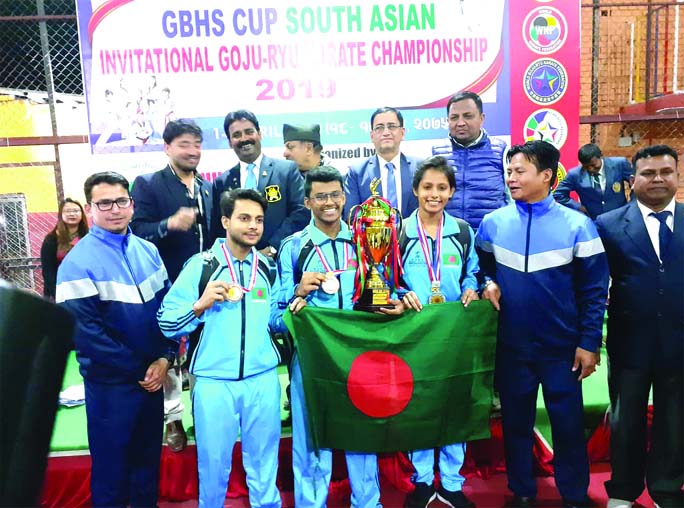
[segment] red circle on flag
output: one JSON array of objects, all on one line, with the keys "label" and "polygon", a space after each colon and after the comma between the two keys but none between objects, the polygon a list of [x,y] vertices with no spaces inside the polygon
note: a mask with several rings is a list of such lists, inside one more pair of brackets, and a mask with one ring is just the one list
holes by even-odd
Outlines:
[{"label": "red circle on flag", "polygon": [[379,351],[371,351],[360,354],[352,363],[347,382],[348,396],[355,407],[368,416],[377,418],[393,416],[403,411],[411,399],[414,385],[412,372],[408,364],[398,356],[391,353]]}]

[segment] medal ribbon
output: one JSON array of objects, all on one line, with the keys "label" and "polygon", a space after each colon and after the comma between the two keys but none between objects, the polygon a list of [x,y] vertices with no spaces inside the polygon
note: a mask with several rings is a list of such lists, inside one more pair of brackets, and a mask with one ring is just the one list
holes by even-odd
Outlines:
[{"label": "medal ribbon", "polygon": [[433,252],[432,260],[429,259],[429,253],[428,240],[419,215],[416,213],[417,223],[418,238],[422,249],[428,270],[429,277],[431,282],[437,281],[441,281],[441,258],[442,232],[444,221],[444,215],[438,227],[436,235],[436,246]]},{"label": "medal ribbon", "polygon": [[331,273],[336,275],[342,273],[348,269],[349,259],[350,255],[349,250],[349,246],[347,242],[345,242],[345,251],[344,255],[345,259],[343,268],[339,270],[333,270],[330,265],[327,261],[322,251],[318,245],[314,245],[314,248],[316,251],[326,272],[327,273]]},{"label": "medal ribbon", "polygon": [[[256,282],[258,265],[258,255],[255,247],[252,247],[251,252],[253,257],[252,262],[252,267],[249,286],[245,287],[240,286],[245,293],[249,293],[254,287]],[[221,243],[221,247],[227,263],[232,282],[239,285],[238,280],[231,256],[225,246],[225,243]]]}]

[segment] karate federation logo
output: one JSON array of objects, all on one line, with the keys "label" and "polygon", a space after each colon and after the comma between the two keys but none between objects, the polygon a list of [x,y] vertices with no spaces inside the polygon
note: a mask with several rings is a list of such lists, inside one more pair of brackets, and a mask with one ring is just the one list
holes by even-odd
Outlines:
[{"label": "karate federation logo", "polygon": [[555,190],[559,183],[563,181],[567,175],[567,172],[564,166],[559,161],[556,176],[556,181],[551,190]]},{"label": "karate federation logo", "polygon": [[541,55],[547,55],[553,53],[562,47],[567,38],[568,32],[567,23],[565,18],[559,10],[552,7],[537,7],[530,12],[526,17],[523,23],[523,39],[530,50]]},{"label": "karate federation logo", "polygon": [[525,122],[524,133],[525,141],[543,140],[552,144],[559,149],[563,146],[567,138],[567,134],[568,130],[567,123],[563,116],[555,110],[543,108],[536,111],[529,116]]},{"label": "karate federation logo", "polygon": [[530,100],[540,105],[547,105],[557,102],[565,93],[567,86],[567,73],[561,63],[555,60],[546,58],[542,58],[530,64],[525,73],[523,82],[525,90]]}]

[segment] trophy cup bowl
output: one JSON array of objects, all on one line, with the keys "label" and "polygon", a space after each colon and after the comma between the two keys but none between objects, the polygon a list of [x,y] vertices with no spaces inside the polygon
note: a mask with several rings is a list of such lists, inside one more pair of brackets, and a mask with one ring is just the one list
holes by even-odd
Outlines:
[{"label": "trophy cup bowl", "polygon": [[[363,252],[369,267],[366,276],[366,282],[363,290],[358,300],[354,306],[354,310],[361,310],[369,312],[375,312],[381,308],[389,306],[390,294],[391,290],[387,282],[381,275],[378,266],[387,262],[392,246],[392,234],[394,226],[390,213],[371,197],[366,202],[365,213],[356,217],[356,221],[360,221],[360,229],[362,238]],[[352,223],[353,208],[349,218]]]}]

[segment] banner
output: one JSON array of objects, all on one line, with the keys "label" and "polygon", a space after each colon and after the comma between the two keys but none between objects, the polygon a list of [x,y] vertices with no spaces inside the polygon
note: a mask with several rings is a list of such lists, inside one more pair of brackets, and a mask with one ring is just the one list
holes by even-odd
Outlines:
[{"label": "banner", "polygon": [[293,317],[288,310],[283,318],[294,337],[303,376],[306,402],[315,447],[361,452],[385,452],[418,450],[489,437],[489,419],[491,408],[497,322],[498,316],[488,301],[474,301],[466,308],[459,302],[427,306],[420,312],[407,312],[398,318],[362,312],[307,307]]},{"label": "banner", "polygon": [[358,144],[369,144],[370,113],[378,107],[389,105],[400,108],[404,113],[408,140],[435,140],[447,136],[445,101],[458,90],[470,89],[481,94],[488,105],[486,128],[491,135],[509,136],[510,128],[507,52],[507,2],[496,0],[438,0],[430,2],[405,2],[349,0],[345,3],[298,1],[262,0],[246,4],[234,1],[200,0],[192,3],[182,0],[77,0],[80,42],[89,115],[91,147],[94,153],[153,151],[162,149],[161,134],[166,123],[173,118],[194,118],[205,131],[204,149],[223,149],[229,146],[222,127],[225,114],[235,109],[251,109],[260,120],[265,147],[282,146],[282,123],[320,123],[323,146],[333,144],[328,154],[333,158],[369,157]]}]

